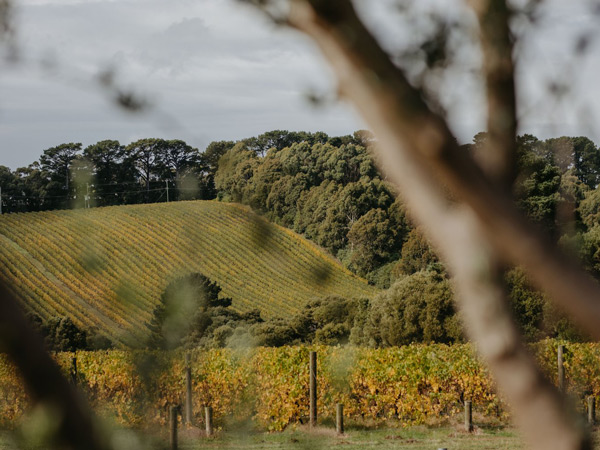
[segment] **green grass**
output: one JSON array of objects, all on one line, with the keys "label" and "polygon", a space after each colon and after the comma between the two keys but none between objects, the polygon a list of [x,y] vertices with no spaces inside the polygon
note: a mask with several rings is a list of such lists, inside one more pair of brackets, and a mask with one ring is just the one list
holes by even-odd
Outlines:
[{"label": "green grass", "polygon": [[193,272],[201,272],[222,287],[222,294],[233,299],[232,307],[241,312],[259,308],[264,317],[287,316],[299,310],[309,299],[329,295],[352,297],[373,295],[377,290],[341,266],[335,259],[307,240],[289,230],[269,223],[242,206],[211,201],[192,201],[144,205],[135,205],[79,210],[4,215],[0,217],[0,276],[29,309],[44,317],[69,316],[80,326],[96,329],[119,342],[133,344],[143,341],[148,332],[146,325],[163,291],[172,280]]},{"label": "green grass", "polygon": [[331,429],[317,429],[316,431],[300,430],[271,434],[262,433],[258,434],[233,434],[218,436],[212,439],[183,440],[180,447],[187,450],[208,449],[293,449],[329,450],[333,447],[353,450],[373,448],[378,449],[399,449],[403,448],[428,450],[441,448],[456,449],[522,449],[521,441],[512,430],[479,430],[473,434],[468,434],[453,428],[439,428],[411,427],[413,428],[368,430],[349,430],[344,436],[337,436]]},{"label": "green grass", "polygon": [[[345,450],[372,449],[389,450],[393,449],[434,450],[440,448],[468,450],[499,449],[513,450],[524,448],[522,441],[516,432],[510,428],[481,428],[472,433],[466,433],[458,427],[437,427],[431,428],[423,426],[397,429],[389,428],[370,430],[351,429],[341,436],[337,436],[333,430],[325,428],[318,428],[314,431],[303,427],[279,433],[250,432],[246,433],[218,432],[214,437],[206,438],[198,431],[183,430],[179,436],[179,449],[184,450],[217,449],[237,449],[330,450],[337,447]],[[122,448],[168,448],[168,440],[166,436],[149,438],[147,434],[124,431],[117,440],[122,443]],[[15,440],[7,433],[0,433],[0,450],[40,450],[44,446],[32,446],[18,447]]]}]

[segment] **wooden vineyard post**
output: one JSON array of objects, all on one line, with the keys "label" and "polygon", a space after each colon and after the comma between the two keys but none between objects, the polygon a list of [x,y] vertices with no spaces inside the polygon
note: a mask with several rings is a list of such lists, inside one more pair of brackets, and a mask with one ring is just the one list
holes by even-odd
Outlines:
[{"label": "wooden vineyard post", "polygon": [[309,374],[310,379],[309,388],[310,403],[309,416],[309,423],[311,427],[315,427],[317,424],[317,355],[315,351],[311,351],[309,355],[309,363],[310,361]]},{"label": "wooden vineyard post", "polygon": [[557,354],[558,376],[558,387],[561,393],[565,393],[565,382],[564,359],[564,345],[559,345]]},{"label": "wooden vineyard post", "polygon": [[206,434],[208,436],[212,436],[213,434],[213,410],[211,406],[206,406],[205,409]]},{"label": "wooden vineyard post", "polygon": [[595,397],[590,395],[587,399],[588,413],[588,423],[593,426],[595,423]]},{"label": "wooden vineyard post", "polygon": [[465,429],[468,433],[473,431],[472,416],[472,404],[471,400],[466,400],[464,405],[465,407]]},{"label": "wooden vineyard post", "polygon": [[71,371],[70,376],[71,374],[71,380],[73,385],[77,385],[78,374],[77,361],[77,357],[73,355],[71,362]]},{"label": "wooden vineyard post", "polygon": [[177,436],[177,432],[178,410],[178,406],[170,406],[170,436],[171,450],[177,450],[178,445]]},{"label": "wooden vineyard post", "polygon": [[336,417],[336,431],[338,435],[344,434],[343,412],[343,404],[339,403],[335,406],[337,406]]},{"label": "wooden vineyard post", "polygon": [[186,389],[185,420],[186,424],[191,425],[192,423],[193,408],[192,407],[192,379],[191,374],[190,355],[186,354],[185,358],[186,366]]}]

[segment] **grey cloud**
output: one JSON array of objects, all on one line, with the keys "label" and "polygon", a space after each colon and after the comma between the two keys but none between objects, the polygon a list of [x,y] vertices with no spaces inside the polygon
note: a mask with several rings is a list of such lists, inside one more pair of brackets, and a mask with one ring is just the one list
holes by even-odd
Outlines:
[{"label": "grey cloud", "polygon": [[[66,141],[81,141],[85,146],[101,139],[114,138],[126,143],[140,137],[155,136],[184,138],[200,149],[214,139],[235,139],[251,136],[275,128],[323,130],[333,134],[348,133],[362,126],[355,114],[344,105],[333,107],[330,114],[325,111],[314,111],[304,100],[303,93],[307,88],[329,89],[332,83],[325,65],[319,59],[314,49],[295,33],[277,31],[259,15],[230,0],[176,0],[62,1],[25,1],[21,5],[19,27],[24,61],[16,71],[0,73],[0,138],[3,144],[0,150],[0,163],[14,168],[35,161],[44,149]],[[112,107],[105,92],[100,90],[94,80],[98,73],[109,68],[115,69],[115,79],[120,86],[149,97],[157,110],[141,116],[131,116]],[[38,68],[42,60],[53,60],[55,67],[50,73]]]},{"label": "grey cloud", "polygon": [[[61,0],[28,0],[21,3],[18,28],[24,63],[15,71],[0,70],[0,163],[14,167],[27,164],[38,158],[42,150],[65,141],[80,141],[87,145],[101,139],[114,138],[126,143],[142,136],[182,137],[200,149],[213,139],[239,139],[277,128],[315,130],[321,129],[332,134],[344,134],[365,126],[351,109],[343,103],[320,111],[307,106],[303,94],[307,89],[329,92],[334,85],[330,72],[313,45],[297,33],[277,29],[260,15],[232,0],[119,0],[115,1]],[[592,48],[593,52],[576,79],[577,111],[561,111],[551,116],[542,85],[534,81],[547,74],[564,70],[558,63],[570,54],[565,35],[572,39],[576,32],[596,22],[570,5],[567,9],[559,0],[548,0],[560,24],[566,18],[567,25],[537,30],[531,46],[520,49],[524,64],[519,75],[525,87],[520,105],[524,120],[521,132],[540,131],[540,137],[546,137],[552,121],[564,130],[581,129],[577,114],[598,90],[593,75],[598,72],[598,46]],[[477,54],[465,54],[465,69],[444,82],[443,88],[451,93],[443,98],[451,112],[451,125],[461,139],[468,140],[485,125],[483,88],[480,80],[470,72],[469,66],[477,64]],[[140,116],[125,114],[112,106],[106,94],[94,82],[97,73],[114,67],[118,84],[147,96],[157,107],[154,112]],[[398,50],[397,42],[407,39],[406,30],[398,24],[398,16],[384,11],[395,0],[356,0],[360,9],[390,52]],[[434,4],[452,6],[459,0],[418,0],[419,8]],[[38,62],[49,59],[57,61],[53,72],[40,71]],[[594,109],[587,117],[594,118],[598,115]]]}]

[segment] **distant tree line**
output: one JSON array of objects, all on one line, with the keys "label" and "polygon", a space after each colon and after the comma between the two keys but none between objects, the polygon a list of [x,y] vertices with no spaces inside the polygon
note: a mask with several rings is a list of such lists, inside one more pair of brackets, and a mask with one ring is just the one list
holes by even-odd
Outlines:
[{"label": "distant tree line", "polygon": [[167,200],[166,193],[167,183],[171,188],[170,199],[175,200],[185,198],[209,198],[214,197],[205,181],[208,170],[199,151],[180,140],[142,139],[125,146],[114,140],[105,140],[82,149],[81,143],[66,143],[44,150],[38,161],[26,167],[12,171],[0,165],[0,185],[2,189],[3,212],[23,212],[95,206],[104,206],[163,201]]},{"label": "distant tree line", "polygon": [[[220,157],[237,143],[232,141],[212,141],[203,152],[181,140],[139,139],[125,146],[115,140],[104,140],[82,149],[82,143],[65,143],[44,150],[38,161],[13,171],[4,166],[0,166],[0,187],[2,191],[2,211],[6,213],[103,206],[199,199],[214,199],[217,195],[214,180]],[[291,132],[277,130],[243,140],[244,146],[258,157],[263,157],[270,148],[283,148],[298,142],[307,142],[311,145],[317,142],[343,142],[345,138],[331,138],[324,133]]]},{"label": "distant tree line", "polygon": [[[375,142],[368,132],[358,132],[353,136],[323,140],[294,142],[285,146],[274,146],[262,156],[242,141],[237,143],[222,156],[214,176],[218,199],[244,203],[265,214],[270,220],[293,229],[330,251],[357,273],[384,287],[400,275],[439,265],[437,258],[406,216],[404,207],[388,183],[380,178],[368,149]],[[513,188],[513,194],[522,210],[555,240],[579,244],[588,267],[600,275],[600,265],[591,252],[593,236],[598,225],[600,193],[597,189],[600,179],[600,149],[586,137],[562,137],[542,141],[531,135],[518,137],[519,174]],[[463,145],[464,150],[476,155],[485,147],[486,133],[478,133],[471,144]]]}]

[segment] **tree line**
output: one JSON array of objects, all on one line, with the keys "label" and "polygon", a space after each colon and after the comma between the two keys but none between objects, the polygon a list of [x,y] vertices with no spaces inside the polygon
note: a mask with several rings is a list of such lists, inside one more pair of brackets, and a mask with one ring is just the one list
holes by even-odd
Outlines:
[{"label": "tree line", "polygon": [[[213,179],[219,200],[240,202],[251,206],[275,222],[293,229],[330,251],[354,271],[382,287],[389,287],[390,280],[403,273],[411,273],[439,263],[418,230],[411,224],[404,207],[390,184],[379,175],[369,149],[376,142],[368,132],[357,132],[354,136],[312,143],[307,141],[296,142],[288,146],[274,146],[262,157],[242,141],[236,144],[221,157]],[[593,254],[593,235],[597,233],[600,173],[600,149],[587,137],[564,137],[541,140],[531,135],[518,136],[518,175],[513,186],[513,195],[519,206],[528,217],[555,240],[579,245],[589,269],[600,274],[600,267]],[[461,146],[463,150],[476,156],[485,149],[487,133],[478,133],[472,143]]]},{"label": "tree line", "polygon": [[[2,191],[2,209],[3,213],[24,212],[97,206],[105,206],[196,199],[213,199],[217,196],[214,179],[220,157],[237,143],[233,141],[213,141],[202,151],[178,139],[169,140],[153,138],[146,138],[124,145],[115,140],[104,140],[83,148],[82,143],[64,143],[44,150],[38,160],[28,166],[12,170],[0,164],[0,187]],[[242,140],[248,150],[262,158],[271,147],[283,148],[295,142],[343,142],[347,138],[331,138],[325,133],[292,132],[276,130]]]},{"label": "tree line", "polygon": [[67,143],[46,149],[38,160],[26,167],[13,171],[0,165],[0,185],[2,189],[3,212],[23,212],[96,206],[106,206],[159,201],[165,201],[163,189],[169,182],[173,190],[172,195],[173,200],[185,196],[183,186],[188,178],[194,179],[192,198],[203,198],[205,186],[195,181],[202,181],[205,170],[199,151],[181,140],[142,139],[125,146],[114,140],[104,140],[82,149],[82,143]]}]

